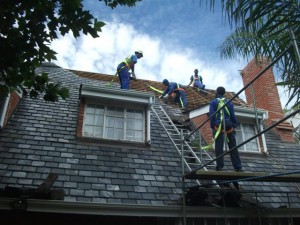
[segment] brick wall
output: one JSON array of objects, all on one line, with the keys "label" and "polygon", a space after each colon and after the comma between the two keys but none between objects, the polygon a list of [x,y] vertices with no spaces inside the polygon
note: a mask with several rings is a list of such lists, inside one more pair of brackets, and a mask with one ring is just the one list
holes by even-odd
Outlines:
[{"label": "brick wall", "polygon": [[[212,132],[210,126],[210,122],[208,121],[201,127],[199,131],[202,136],[207,144],[211,143],[213,137],[212,136]],[[197,127],[201,125],[204,121],[208,119],[208,115],[207,114],[203,114],[205,115],[202,115],[192,118],[192,120],[196,126]]]},{"label": "brick wall", "polygon": [[[266,126],[269,126],[273,124],[284,117],[280,100],[277,87],[275,84],[275,80],[273,70],[273,68],[271,67],[253,83],[253,87],[255,99],[256,107],[259,108],[268,110],[268,118],[266,122]],[[255,77],[267,66],[268,62],[265,58],[260,58],[260,60],[251,60],[245,68],[241,72],[242,77],[244,85],[248,84],[251,80]],[[294,142],[295,140],[293,137],[292,128],[293,130],[291,123],[285,122],[280,124],[275,128],[273,129],[280,137],[282,141],[290,142]],[[254,104],[252,90],[250,85],[245,91],[246,99],[248,104],[252,105]]]}]

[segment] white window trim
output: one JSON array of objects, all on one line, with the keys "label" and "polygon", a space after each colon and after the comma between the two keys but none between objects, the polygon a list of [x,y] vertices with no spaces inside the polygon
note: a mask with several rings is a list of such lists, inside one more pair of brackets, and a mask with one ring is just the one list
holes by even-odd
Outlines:
[{"label": "white window trim", "polygon": [[[103,106],[104,108],[104,116],[102,132],[102,137],[97,137],[87,136],[83,134],[83,136],[88,137],[105,139],[109,140],[124,141],[141,142],[145,142],[145,123],[146,119],[145,114],[145,108],[141,107],[127,106],[125,105],[117,106],[114,104],[103,103],[101,104],[94,101],[88,101],[85,106],[84,114],[84,118],[87,118],[87,108],[89,104],[95,105],[98,106]],[[107,127],[106,120],[109,115],[107,111],[108,107],[113,107],[122,108],[124,112],[124,123],[123,132],[125,136],[124,135],[123,139],[107,138],[103,136],[105,136]],[[132,140],[126,140],[126,133],[127,129],[126,124],[127,117],[126,116],[125,109],[135,109],[141,110],[142,112],[143,121],[142,126],[143,137],[142,141]],[[85,123],[83,123],[83,129],[82,133],[84,131],[85,127]]]},{"label": "white window trim", "polygon": [[[255,139],[258,149],[257,151],[246,150],[239,148],[240,153],[241,152],[252,153],[261,153],[261,147],[259,141],[259,137],[255,138]],[[243,124],[249,124],[254,126],[254,131],[256,135],[258,132],[257,128],[255,124],[255,122],[248,121],[242,120],[239,121],[240,126],[244,127],[243,126]],[[243,138],[242,142],[246,141],[244,140],[244,138],[245,140],[244,135],[246,133],[242,132],[242,136]]]},{"label": "white window trim", "polygon": [[150,113],[151,107],[154,102],[155,95],[151,93],[147,93],[133,90],[127,90],[111,88],[106,86],[101,86],[81,85],[80,90],[80,98],[84,97],[88,99],[102,99],[108,101],[117,101],[131,104],[142,105],[146,108],[146,112],[147,118],[145,118],[147,124],[147,128],[146,132],[147,134],[146,140],[148,144],[151,144],[150,125]]}]

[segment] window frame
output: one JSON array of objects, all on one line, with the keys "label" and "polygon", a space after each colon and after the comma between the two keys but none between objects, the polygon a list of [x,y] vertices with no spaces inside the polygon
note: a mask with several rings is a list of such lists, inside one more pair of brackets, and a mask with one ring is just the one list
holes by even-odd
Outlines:
[{"label": "window frame", "polygon": [[[105,101],[101,103],[97,103],[95,100],[93,101],[90,100],[86,102],[84,110],[84,116],[83,120],[82,133],[83,137],[102,139],[114,141],[125,141],[136,142],[141,143],[146,141],[146,126],[147,128],[146,119],[146,112],[147,114],[145,107],[144,107],[140,105],[135,106],[127,104],[123,104],[119,102],[115,101],[116,102],[107,102]],[[94,135],[90,136],[85,134],[85,129],[87,125],[85,122],[87,118],[88,110],[88,105],[100,106],[103,107],[104,112],[103,113],[103,119],[101,137],[99,136]],[[107,125],[107,120],[109,116],[108,107],[123,109],[124,114],[122,118],[124,118],[123,125],[123,139],[113,138],[111,138],[107,137],[106,132],[109,127]],[[142,138],[141,140],[129,139],[126,138],[128,130],[127,127],[128,114],[127,113],[129,109],[136,110],[140,110],[142,115]],[[115,118],[119,116],[114,117]],[[116,127],[111,127],[114,128]]]},{"label": "window frame", "polygon": [[79,122],[77,130],[77,137],[88,138],[90,139],[94,137],[88,137],[83,135],[84,120],[84,116],[86,111],[86,105],[90,103],[90,102],[99,103],[116,107],[116,106],[120,106],[128,108],[139,109],[143,109],[143,142],[102,138],[93,138],[102,140],[135,143],[146,143],[149,145],[151,144],[150,127],[150,115],[151,115],[150,111],[155,99],[154,93],[143,92],[134,90],[127,90],[112,88],[105,85],[101,86],[85,85],[80,85],[79,95],[80,103],[80,109]]},{"label": "window frame", "polygon": [[[239,152],[256,153],[260,153],[261,151],[261,149],[259,137],[257,137],[246,144],[238,148]],[[252,125],[252,126],[254,129],[254,134],[255,136],[258,132],[257,128],[254,122],[255,121],[247,121],[243,119],[240,119],[240,121],[237,117],[238,122],[239,120],[239,124],[240,130],[236,129],[238,128],[235,129],[236,133],[240,132],[241,134],[242,139],[238,144],[238,139],[236,134],[236,139],[237,145],[249,139],[245,137],[245,132],[246,132],[244,128],[246,124],[248,125]],[[249,143],[253,143],[253,140],[255,140],[255,143],[257,147],[257,150],[249,150],[249,147],[247,150],[247,144]]]}]

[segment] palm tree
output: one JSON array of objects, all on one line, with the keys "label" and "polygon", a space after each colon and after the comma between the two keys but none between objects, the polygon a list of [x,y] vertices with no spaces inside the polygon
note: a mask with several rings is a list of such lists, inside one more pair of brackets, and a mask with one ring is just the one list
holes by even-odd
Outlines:
[{"label": "palm tree", "polygon": [[[300,35],[300,4],[299,0],[221,0],[224,16],[229,22],[231,26],[235,25],[235,31],[229,36],[225,40],[219,48],[222,58],[232,58],[239,55],[246,59],[260,56],[264,56],[272,61],[280,56],[284,52],[286,53],[275,63],[282,81],[276,84],[287,87],[289,94],[288,105],[292,100],[296,100],[292,108],[300,108],[300,55],[299,51]],[[211,8],[215,7],[215,0],[210,0]]]}]

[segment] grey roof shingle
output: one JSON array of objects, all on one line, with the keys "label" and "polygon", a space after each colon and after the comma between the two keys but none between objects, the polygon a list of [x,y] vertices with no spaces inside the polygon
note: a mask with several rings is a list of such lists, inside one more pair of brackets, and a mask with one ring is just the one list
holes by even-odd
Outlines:
[{"label": "grey roof shingle", "polygon": [[[97,81],[78,76],[72,72],[56,67],[42,67],[39,71],[48,72],[51,79],[60,82],[70,90],[70,98],[54,103],[49,103],[40,98],[35,99],[23,98],[8,125],[0,131],[0,188],[7,186],[28,187],[35,188],[42,183],[49,173],[56,173],[60,176],[54,183],[53,188],[63,188],[66,194],[65,201],[73,201],[132,204],[167,205],[178,200],[181,196],[181,162],[179,154],[171,147],[172,143],[154,115],[151,115],[151,122],[154,129],[150,129],[152,139],[151,146],[140,146],[104,145],[100,142],[86,141],[76,138],[79,94],[80,84],[102,85],[103,81]],[[267,143],[270,154],[265,156],[257,154],[242,158],[244,171],[264,171],[276,173],[295,170],[300,166],[299,145],[280,142],[272,132],[266,134]],[[245,184],[245,188],[251,189],[291,191],[299,190],[297,184],[287,183],[258,183],[253,182]],[[278,197],[269,197],[270,201],[279,201]],[[231,164],[228,155],[226,157],[228,169]],[[299,199],[295,197],[295,201],[299,204]]]}]

